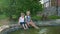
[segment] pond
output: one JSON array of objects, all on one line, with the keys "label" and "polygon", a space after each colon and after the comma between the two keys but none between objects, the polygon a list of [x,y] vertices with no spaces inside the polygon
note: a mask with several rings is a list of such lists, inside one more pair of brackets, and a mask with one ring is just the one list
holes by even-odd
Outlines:
[{"label": "pond", "polygon": [[17,30],[12,32],[7,33],[10,34],[60,34],[60,26],[46,26],[44,27],[40,27],[40,29],[38,29],[38,30],[34,28],[30,28],[26,30],[22,29]]}]

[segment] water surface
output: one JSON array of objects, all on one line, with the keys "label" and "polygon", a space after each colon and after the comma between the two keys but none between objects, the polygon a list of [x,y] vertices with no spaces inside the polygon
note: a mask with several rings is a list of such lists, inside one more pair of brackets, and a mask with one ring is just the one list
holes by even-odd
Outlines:
[{"label": "water surface", "polygon": [[8,33],[11,34],[60,34],[60,26],[48,26],[46,27],[40,27],[40,29],[36,30],[38,29],[33,28],[29,28],[28,30],[21,29]]}]

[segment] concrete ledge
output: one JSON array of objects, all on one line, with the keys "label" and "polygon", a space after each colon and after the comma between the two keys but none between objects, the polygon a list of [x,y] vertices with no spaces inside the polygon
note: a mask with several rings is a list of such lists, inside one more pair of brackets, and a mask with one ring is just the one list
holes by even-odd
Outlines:
[{"label": "concrete ledge", "polygon": [[0,27],[0,32],[5,29],[10,27],[8,26],[10,25],[4,25]]},{"label": "concrete ledge", "polygon": [[11,25],[4,25],[0,27],[0,34],[7,34],[9,32],[17,30],[22,27],[18,26],[18,24],[13,24]]}]

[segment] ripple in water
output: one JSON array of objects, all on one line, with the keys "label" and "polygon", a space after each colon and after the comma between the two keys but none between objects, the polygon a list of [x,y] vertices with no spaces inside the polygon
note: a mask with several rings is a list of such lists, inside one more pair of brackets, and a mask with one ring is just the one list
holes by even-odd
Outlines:
[{"label": "ripple in water", "polygon": [[47,28],[44,28],[40,30],[39,33],[40,34],[47,34],[48,30]]}]

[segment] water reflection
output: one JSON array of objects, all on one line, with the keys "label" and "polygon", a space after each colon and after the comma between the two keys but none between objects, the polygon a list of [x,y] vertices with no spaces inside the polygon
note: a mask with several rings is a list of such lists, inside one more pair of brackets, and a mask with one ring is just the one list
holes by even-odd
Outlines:
[{"label": "water reflection", "polygon": [[60,26],[47,26],[45,27],[40,27],[40,29],[39,30],[32,28],[31,28],[27,30],[19,29],[19,30],[8,33],[9,34],[60,34]]},{"label": "water reflection", "polygon": [[47,28],[44,28],[40,30],[39,33],[40,34],[47,34],[48,30]]}]

